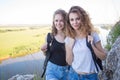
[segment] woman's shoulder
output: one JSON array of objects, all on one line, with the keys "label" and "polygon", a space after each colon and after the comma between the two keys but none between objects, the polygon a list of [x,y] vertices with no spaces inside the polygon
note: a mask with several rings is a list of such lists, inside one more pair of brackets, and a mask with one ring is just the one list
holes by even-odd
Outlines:
[{"label": "woman's shoulder", "polygon": [[99,36],[98,32],[95,32],[95,31],[90,34],[94,37]]},{"label": "woman's shoulder", "polygon": [[91,34],[93,37],[93,39],[95,43],[101,40],[100,39],[100,38],[98,33],[96,32],[92,32]]},{"label": "woman's shoulder", "polygon": [[67,36],[66,35],[65,40],[73,39],[71,37]]},{"label": "woman's shoulder", "polygon": [[74,39],[68,36],[66,36],[65,40],[63,41],[68,42],[72,39]]}]

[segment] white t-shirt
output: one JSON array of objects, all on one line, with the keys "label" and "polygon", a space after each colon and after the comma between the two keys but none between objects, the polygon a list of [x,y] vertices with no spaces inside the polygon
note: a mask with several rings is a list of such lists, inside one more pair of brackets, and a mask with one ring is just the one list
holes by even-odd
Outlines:
[{"label": "white t-shirt", "polygon": [[[84,39],[75,39],[75,41],[73,49],[73,53],[74,59],[73,57],[72,67],[76,72],[81,73],[81,72],[86,73],[96,72],[97,73],[96,67],[95,67],[91,52],[87,46],[86,43],[86,38],[82,38]],[[100,42],[100,39],[97,33],[92,33],[93,38],[93,42],[94,44],[98,42],[99,40]],[[65,41],[66,45],[69,41],[69,38],[71,37],[66,37]]]}]

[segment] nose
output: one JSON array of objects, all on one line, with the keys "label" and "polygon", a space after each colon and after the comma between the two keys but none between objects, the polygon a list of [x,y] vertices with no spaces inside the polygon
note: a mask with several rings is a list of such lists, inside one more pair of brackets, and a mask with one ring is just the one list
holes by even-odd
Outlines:
[{"label": "nose", "polygon": [[58,21],[57,24],[60,25],[61,23],[61,21]]},{"label": "nose", "polygon": [[74,20],[73,23],[76,24],[77,22],[77,20]]}]

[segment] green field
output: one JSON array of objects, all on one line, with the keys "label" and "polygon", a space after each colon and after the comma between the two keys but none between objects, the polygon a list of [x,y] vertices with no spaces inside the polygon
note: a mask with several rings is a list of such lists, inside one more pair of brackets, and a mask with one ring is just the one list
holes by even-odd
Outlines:
[{"label": "green field", "polygon": [[18,26],[20,27],[16,26],[12,27],[8,26],[0,26],[0,60],[1,60],[11,57],[23,56],[24,55],[34,53],[40,51],[40,46],[44,43],[46,34],[49,32],[50,32],[51,27],[47,25],[48,26],[27,26],[23,27],[22,25],[22,27]]}]

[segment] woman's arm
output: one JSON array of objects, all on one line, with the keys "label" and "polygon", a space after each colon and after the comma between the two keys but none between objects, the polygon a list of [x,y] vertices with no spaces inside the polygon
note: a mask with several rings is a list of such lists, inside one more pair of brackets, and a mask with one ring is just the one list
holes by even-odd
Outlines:
[{"label": "woman's arm", "polygon": [[74,39],[70,38],[69,38],[68,42],[65,44],[66,52],[66,61],[70,66],[72,64],[73,58],[73,51]]},{"label": "woman's arm", "polygon": [[101,45],[101,41],[97,41],[99,42],[95,43],[95,45],[92,44],[92,47],[97,57],[101,59],[102,60],[106,58],[106,54],[104,49],[103,49]]},{"label": "woman's arm", "polygon": [[41,47],[41,51],[43,51],[45,53],[47,50],[47,35],[45,38],[45,42]]},{"label": "woman's arm", "polygon": [[92,36],[88,36],[88,43],[90,41],[93,49],[97,57],[101,59],[102,60],[106,58],[106,54],[104,49],[102,48],[101,41],[99,41],[94,44],[93,43],[93,37]]},{"label": "woman's arm", "polygon": [[41,46],[41,51],[46,52],[47,50],[47,42],[45,43]]}]

